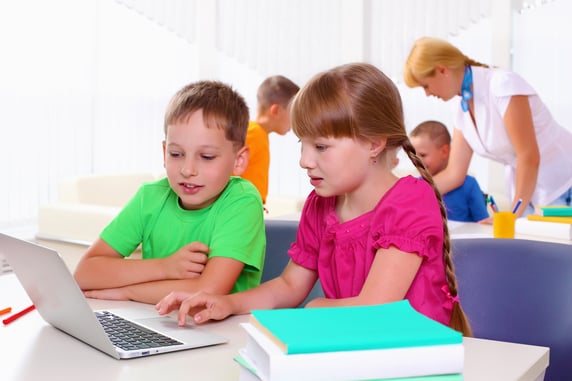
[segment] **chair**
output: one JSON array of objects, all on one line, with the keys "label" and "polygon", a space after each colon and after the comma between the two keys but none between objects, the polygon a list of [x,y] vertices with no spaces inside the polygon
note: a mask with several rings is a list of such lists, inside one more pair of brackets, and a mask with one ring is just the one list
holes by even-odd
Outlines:
[{"label": "chair", "polygon": [[453,260],[459,288],[460,300],[471,324],[475,338],[481,338],[550,347],[550,358],[545,380],[550,381],[572,380],[572,245],[528,240],[481,238],[479,239],[452,239]]},{"label": "chair", "polygon": [[[286,266],[290,259],[287,252],[291,244],[295,241],[298,225],[298,221],[294,220],[281,220],[267,219],[265,222],[266,237],[267,243],[265,261],[261,281],[264,282],[280,275]],[[323,292],[320,284],[319,279],[301,306],[303,306],[309,301],[318,297],[323,297]]]}]

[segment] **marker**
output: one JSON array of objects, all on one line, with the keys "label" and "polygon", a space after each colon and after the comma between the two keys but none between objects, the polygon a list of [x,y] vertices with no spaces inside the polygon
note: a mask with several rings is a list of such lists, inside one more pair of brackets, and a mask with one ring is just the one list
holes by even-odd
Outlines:
[{"label": "marker", "polygon": [[4,325],[8,325],[9,324],[15,320],[34,310],[36,306],[32,305],[23,310],[14,314],[7,318],[2,321]]},{"label": "marker", "polygon": [[518,200],[514,208],[513,209],[512,213],[515,214],[517,213],[515,212],[517,212],[519,208],[522,203],[522,199],[518,199]]},{"label": "marker", "polygon": [[489,195],[489,198],[493,212],[497,213],[499,211],[498,208],[498,207],[492,195]]},{"label": "marker", "polygon": [[0,315],[3,315],[11,312],[12,308],[10,307],[6,307],[8,308],[5,308],[1,310],[0,311]]}]

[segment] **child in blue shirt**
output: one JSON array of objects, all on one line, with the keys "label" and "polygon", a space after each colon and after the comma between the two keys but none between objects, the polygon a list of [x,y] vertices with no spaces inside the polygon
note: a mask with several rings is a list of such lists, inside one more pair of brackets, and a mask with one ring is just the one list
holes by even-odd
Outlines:
[{"label": "child in blue shirt", "polygon": [[[410,140],[418,155],[423,161],[429,172],[434,176],[447,167],[450,150],[451,137],[445,125],[437,121],[426,121],[421,123],[410,132]],[[442,195],[449,220],[468,222],[478,222],[489,217],[486,207],[486,199],[475,178],[471,176],[467,175],[461,186],[447,193]]]}]

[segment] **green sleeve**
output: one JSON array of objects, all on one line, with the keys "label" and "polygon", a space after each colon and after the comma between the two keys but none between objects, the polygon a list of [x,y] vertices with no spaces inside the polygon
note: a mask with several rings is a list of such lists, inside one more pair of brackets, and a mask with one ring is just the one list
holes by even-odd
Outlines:
[{"label": "green sleeve", "polygon": [[244,263],[245,267],[234,288],[241,290],[255,286],[260,283],[261,272],[263,267],[266,244],[263,211],[260,196],[254,185],[241,179],[233,183],[227,194],[217,201],[218,205],[210,248],[210,256],[226,257],[235,259]]}]

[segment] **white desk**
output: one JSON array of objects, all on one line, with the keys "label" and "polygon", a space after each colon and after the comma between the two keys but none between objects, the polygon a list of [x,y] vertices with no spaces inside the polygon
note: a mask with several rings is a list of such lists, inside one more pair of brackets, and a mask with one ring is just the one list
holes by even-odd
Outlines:
[{"label": "white desk", "polygon": [[[493,238],[493,226],[489,224],[484,224],[465,222],[449,221],[449,230],[451,238],[459,239],[466,238]],[[515,235],[515,239],[521,239],[551,242],[568,244],[572,245],[572,241],[570,240],[560,239],[549,237],[521,234],[517,232]]]},{"label": "white desk", "polygon": [[[75,339],[45,323],[36,310],[7,325],[0,327],[0,343],[2,350],[0,361],[0,378],[5,381],[25,381],[45,379],[96,381],[130,380],[143,381],[156,381],[162,379],[171,381],[184,380],[238,380],[239,369],[233,358],[244,344],[246,336],[238,324],[247,320],[249,316],[235,316],[221,322],[209,323],[203,327],[228,338],[230,343],[216,346],[129,360],[117,360]],[[549,348],[468,338],[464,340],[465,350],[465,360],[464,381],[482,381],[541,380],[549,359]],[[15,311],[25,308],[31,303],[14,274],[0,275],[0,309],[9,306]],[[152,306],[139,303],[89,300],[94,309],[136,307],[152,310]]]}]

